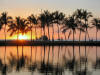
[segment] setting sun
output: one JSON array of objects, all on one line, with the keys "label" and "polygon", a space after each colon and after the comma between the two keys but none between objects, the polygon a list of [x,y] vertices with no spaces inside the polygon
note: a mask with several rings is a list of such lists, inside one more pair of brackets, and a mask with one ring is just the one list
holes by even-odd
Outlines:
[{"label": "setting sun", "polygon": [[18,38],[20,39],[18,40],[25,40],[29,38],[25,35],[21,35],[21,33]]}]

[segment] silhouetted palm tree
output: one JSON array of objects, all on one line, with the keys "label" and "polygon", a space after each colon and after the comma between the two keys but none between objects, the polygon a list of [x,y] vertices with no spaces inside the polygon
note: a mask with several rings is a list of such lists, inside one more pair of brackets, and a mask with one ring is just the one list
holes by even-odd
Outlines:
[{"label": "silhouetted palm tree", "polygon": [[51,21],[51,13],[47,10],[45,11],[44,12],[40,14],[39,19],[41,22],[41,27],[43,28],[44,32],[44,37],[45,35],[45,26],[49,27],[48,28],[48,37],[50,41],[50,30],[49,29]]},{"label": "silhouetted palm tree", "polygon": [[[5,26],[4,30],[5,38],[5,53],[6,55],[6,28],[8,24],[9,24],[12,18],[13,17],[8,16],[7,12],[3,12],[1,15],[2,24],[1,22],[1,24]],[[7,56],[3,57],[5,58]]]},{"label": "silhouetted palm tree", "polygon": [[0,18],[0,31],[2,29],[3,25],[3,23],[1,17]]},{"label": "silhouetted palm tree", "polygon": [[[18,35],[20,33],[23,35],[29,31],[30,31],[30,29],[28,25],[29,25],[29,22],[26,20],[22,18],[18,17],[16,18],[18,22],[17,21],[18,24],[14,26],[17,26],[18,28],[18,33],[17,31]],[[22,42],[22,57],[23,55],[23,46],[24,42]]]},{"label": "silhouetted palm tree", "polygon": [[16,17],[15,22],[13,19],[9,26],[8,33],[10,30],[10,36],[15,35],[13,34],[17,34],[17,56],[18,54],[18,39],[20,31],[20,26],[21,22],[20,24],[21,18],[20,17]]},{"label": "silhouetted palm tree", "polygon": [[[92,18],[92,13],[87,11],[88,10],[83,10],[83,15],[82,20],[83,18],[84,22],[83,28],[85,29],[85,42],[86,40],[86,34],[87,36],[87,33],[89,38],[88,30],[89,26],[88,21],[91,16]],[[89,39],[90,41],[90,38]]]},{"label": "silhouetted palm tree", "polygon": [[92,21],[92,25],[96,27],[96,42],[97,40],[97,33],[99,29],[100,31],[100,19],[98,18],[94,18]]},{"label": "silhouetted palm tree", "polygon": [[[32,35],[33,30],[32,32],[34,26],[35,28],[35,36],[36,36],[35,40],[37,40],[37,34],[36,30],[37,20],[36,18],[33,14],[27,18],[29,20],[30,24],[30,26],[29,26],[31,30],[31,58],[32,56],[32,37],[33,33]],[[32,59],[31,60],[32,62]]]},{"label": "silhouetted palm tree", "polygon": [[57,11],[56,11],[52,13],[53,21],[52,19],[53,23],[57,24],[58,30],[58,40],[60,40],[60,30],[59,25],[61,25],[63,20],[64,20],[65,16],[66,15],[61,12]]},{"label": "silhouetted palm tree", "polygon": [[44,32],[44,36],[45,36],[45,32],[46,20],[44,12],[43,14],[42,12],[38,18],[39,21],[40,19],[41,24],[41,28],[42,28]]},{"label": "silhouetted palm tree", "polygon": [[50,20],[51,18],[50,23],[52,27],[52,41],[54,41],[54,13],[51,13],[50,18]]},{"label": "silhouetted palm tree", "polygon": [[83,24],[82,20],[83,16],[83,9],[77,9],[74,13],[75,16],[77,21],[78,27],[79,32],[80,31],[79,37],[79,41],[80,43],[81,36],[81,32],[85,32],[84,27],[83,29]]},{"label": "silhouetted palm tree", "polygon": [[28,17],[28,19],[30,22],[31,34],[31,42],[32,40],[32,30],[35,25],[35,35],[37,40],[37,36],[36,29],[37,21],[36,17],[32,14],[32,15]]},{"label": "silhouetted palm tree", "polygon": [[[82,21],[83,15],[83,9],[77,9],[74,13],[75,16],[77,21],[78,28],[76,29],[78,29],[80,33],[79,34],[79,43],[81,40],[81,33],[86,31],[84,30],[83,25],[84,25]],[[81,58],[80,49],[80,43],[79,45],[79,54]]]},{"label": "silhouetted palm tree", "polygon": [[70,30],[68,37],[69,38],[73,30],[73,43],[75,40],[74,35],[76,31],[77,26],[78,26],[76,21],[74,17],[76,16],[71,16],[68,18],[66,18],[64,26],[62,28],[63,32],[62,30],[63,33],[69,30]]},{"label": "silhouetted palm tree", "polygon": [[47,10],[45,11],[44,12],[45,17],[46,25],[48,28],[48,38],[50,41],[50,33],[49,29],[51,20],[51,13]]},{"label": "silhouetted palm tree", "polygon": [[74,47],[75,35],[74,37],[76,30],[77,26],[78,28],[77,22],[74,15],[73,15],[68,18],[66,18],[64,26],[62,27],[63,31],[62,30],[63,33],[67,31],[68,30],[70,30],[68,37],[68,39],[73,31],[73,60],[75,58],[74,51]]}]

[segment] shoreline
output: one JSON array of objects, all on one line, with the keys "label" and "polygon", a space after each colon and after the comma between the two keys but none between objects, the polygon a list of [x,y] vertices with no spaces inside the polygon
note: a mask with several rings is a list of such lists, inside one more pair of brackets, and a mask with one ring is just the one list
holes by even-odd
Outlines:
[{"label": "shoreline", "polygon": [[97,41],[85,41],[87,42],[83,41],[78,42],[80,41],[73,41],[75,42],[71,41],[61,41],[63,40],[55,41],[41,41],[37,40],[39,41],[35,40],[31,42],[31,40],[17,40],[19,41],[15,40],[8,40],[7,39],[6,44],[4,40],[0,40],[0,46],[6,46],[4,45],[9,46],[18,46],[16,45],[20,46],[24,45],[22,46],[41,46],[45,45],[50,46],[60,46],[58,45],[67,46],[74,46],[72,45],[79,46],[100,46],[100,41],[95,42]]}]

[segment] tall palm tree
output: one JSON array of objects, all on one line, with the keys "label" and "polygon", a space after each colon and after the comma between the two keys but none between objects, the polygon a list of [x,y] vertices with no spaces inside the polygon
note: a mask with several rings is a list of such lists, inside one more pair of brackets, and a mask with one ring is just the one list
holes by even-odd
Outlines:
[{"label": "tall palm tree", "polygon": [[0,31],[2,29],[3,25],[3,23],[1,17],[0,18]]},{"label": "tall palm tree", "polygon": [[53,13],[51,13],[50,18],[51,18],[51,22],[52,30],[52,41],[54,41],[54,26],[53,19],[54,21]]},{"label": "tall palm tree", "polygon": [[3,12],[2,14],[1,12],[1,18],[2,24],[1,22],[2,26],[4,25],[5,26],[4,30],[5,38],[5,50],[4,61],[6,65],[6,58],[5,60],[6,54],[6,28],[7,26],[10,22],[12,18],[11,16],[8,16],[7,12]]},{"label": "tall palm tree", "polygon": [[99,29],[100,31],[100,19],[98,18],[94,18],[92,21],[92,25],[96,27],[96,42],[97,40],[97,33]]},{"label": "tall palm tree", "polygon": [[[26,34],[29,30],[30,32],[29,22],[25,19],[21,18],[20,21],[19,29],[20,27],[19,31],[22,35]],[[23,55],[23,44],[22,46],[22,57]],[[24,42],[23,41],[23,43],[24,43]]]},{"label": "tall palm tree", "polygon": [[[83,27],[84,23],[82,22],[83,14],[83,9],[77,9],[74,13],[75,16],[77,20],[78,28],[77,28],[79,31],[79,43],[81,40],[81,33],[86,31],[84,29]],[[80,49],[80,43],[79,45],[79,54],[81,58]]]},{"label": "tall palm tree", "polygon": [[66,31],[70,30],[68,37],[70,36],[73,31],[73,43],[75,40],[74,35],[76,31],[77,26],[78,26],[74,16],[70,16],[70,17],[66,19],[64,23],[65,23],[63,27],[62,28],[62,32],[66,32]]},{"label": "tall palm tree", "polygon": [[51,13],[47,10],[45,11],[44,12],[46,23],[47,28],[48,26],[48,37],[50,41],[50,33],[49,28],[51,20]]},{"label": "tall palm tree", "polygon": [[[36,18],[33,14],[27,18],[30,23],[31,35],[31,58],[32,56],[32,33],[33,31],[32,30],[35,24],[35,35],[37,40],[37,34],[36,30],[37,20]],[[32,61],[32,60],[31,59],[31,61]]]},{"label": "tall palm tree", "polygon": [[[32,40],[32,30],[34,25],[37,25],[37,19],[36,18],[33,14],[27,18],[30,22],[31,34],[31,42]],[[36,26],[35,27],[35,33],[36,39],[37,39]]]},{"label": "tall palm tree", "polygon": [[38,18],[38,21],[39,19],[41,23],[41,27],[44,33],[44,37],[46,35],[45,32],[46,21],[45,14],[43,13],[41,13]]},{"label": "tall palm tree", "polygon": [[56,23],[58,28],[58,40],[60,40],[60,30],[59,25],[61,25],[63,20],[64,20],[65,16],[66,15],[61,12],[57,11],[56,11],[52,13],[53,18],[52,22],[53,20],[53,23]]},{"label": "tall palm tree", "polygon": [[75,58],[74,51],[74,47],[75,35],[76,29],[78,25],[77,26],[77,22],[74,15],[71,16],[65,20],[65,23],[63,27],[62,26],[63,32],[62,30],[63,33],[67,31],[68,30],[70,30],[68,37],[69,38],[73,31],[73,60]]},{"label": "tall palm tree", "polygon": [[49,28],[51,21],[51,13],[47,10],[45,11],[44,12],[40,14],[39,18],[41,22],[41,27],[43,28],[44,32],[44,37],[45,35],[45,26],[47,26],[48,30],[48,37],[50,41],[50,32]]},{"label": "tall palm tree", "polygon": [[[9,29],[6,31],[10,32],[10,36],[12,36],[17,34],[17,56],[20,56],[18,54],[18,39],[20,31],[20,22],[21,18],[20,17],[16,17],[16,19],[14,21],[13,19],[9,26]],[[20,57],[18,57],[18,58],[19,58]]]},{"label": "tall palm tree", "polygon": [[6,28],[12,18],[10,15],[9,17],[7,12],[3,12],[1,15],[2,25],[6,26],[5,27],[4,29],[5,37],[5,44],[6,42]]},{"label": "tall palm tree", "polygon": [[88,30],[89,26],[88,21],[91,16],[92,18],[92,13],[87,11],[88,10],[83,10],[83,15],[82,20],[83,18],[84,22],[83,28],[85,29],[85,42],[86,40],[86,35],[88,34],[89,37]]},{"label": "tall palm tree", "polygon": [[79,32],[80,30],[79,37],[79,43],[81,39],[81,33],[86,31],[84,30],[83,26],[83,21],[82,23],[83,14],[83,9],[78,9],[74,12],[75,18],[76,16],[78,27]]}]

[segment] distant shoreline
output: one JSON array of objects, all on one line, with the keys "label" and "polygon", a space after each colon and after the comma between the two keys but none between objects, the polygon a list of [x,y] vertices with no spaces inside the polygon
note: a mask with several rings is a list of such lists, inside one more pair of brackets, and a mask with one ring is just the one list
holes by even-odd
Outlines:
[{"label": "distant shoreline", "polygon": [[80,41],[73,41],[75,42],[71,41],[61,41],[63,40],[59,41],[39,41],[41,40],[37,41],[36,40],[31,42],[31,40],[17,40],[19,41],[15,40],[8,40],[7,39],[6,44],[4,40],[0,40],[0,46],[6,46],[4,45],[9,46],[18,46],[16,45],[20,46],[24,45],[25,46],[40,46],[45,45],[50,46],[48,45],[53,46],[57,46],[61,45],[66,46],[74,46],[72,45],[79,46],[100,46],[100,41],[95,42],[97,41],[85,41],[87,42],[83,41],[78,42]]}]

